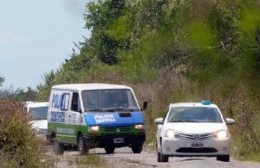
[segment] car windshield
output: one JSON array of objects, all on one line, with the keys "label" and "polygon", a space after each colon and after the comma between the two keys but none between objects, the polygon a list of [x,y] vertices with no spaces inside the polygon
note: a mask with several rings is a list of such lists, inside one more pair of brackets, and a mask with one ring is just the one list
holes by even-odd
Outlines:
[{"label": "car windshield", "polygon": [[30,107],[28,111],[28,114],[29,120],[36,120],[47,119],[47,116],[48,106],[44,106],[42,107]]},{"label": "car windshield", "polygon": [[105,89],[101,90],[87,90],[82,92],[82,96],[83,104],[85,111],[92,111],[96,112],[99,111],[103,112],[105,111],[110,112],[122,110],[125,111],[134,111],[139,110],[139,108],[135,99],[132,93],[129,89]]},{"label": "car windshield", "polygon": [[222,121],[221,117],[217,109],[216,108],[208,107],[174,107],[170,110],[167,121],[170,122],[204,122],[217,123],[221,123]]}]

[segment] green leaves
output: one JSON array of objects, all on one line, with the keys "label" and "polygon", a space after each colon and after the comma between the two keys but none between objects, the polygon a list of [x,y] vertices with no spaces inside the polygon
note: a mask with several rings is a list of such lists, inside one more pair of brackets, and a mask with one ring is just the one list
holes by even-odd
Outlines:
[{"label": "green leaves", "polygon": [[112,23],[110,23],[106,32],[107,35],[112,38],[116,40],[121,41],[126,40],[130,38],[132,28],[132,24],[130,18],[126,15],[127,16],[122,16],[120,17],[116,20],[112,21]]},{"label": "green leaves", "polygon": [[194,48],[206,49],[210,49],[216,46],[217,42],[216,38],[216,34],[213,29],[210,28],[209,25],[205,24],[206,23],[201,21],[197,21],[189,24],[186,29],[187,33],[186,41]]},{"label": "green leaves", "polygon": [[0,75],[0,87],[1,87],[4,81],[4,77],[1,77]]},{"label": "green leaves", "polygon": [[260,12],[259,8],[253,7],[248,9],[248,8],[243,10],[239,24],[240,29],[245,32],[250,33],[255,32],[260,26]]}]

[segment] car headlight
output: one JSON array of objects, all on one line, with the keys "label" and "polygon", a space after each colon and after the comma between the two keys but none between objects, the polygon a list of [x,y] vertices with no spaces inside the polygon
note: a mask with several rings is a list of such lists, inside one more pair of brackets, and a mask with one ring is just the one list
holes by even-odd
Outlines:
[{"label": "car headlight", "polygon": [[99,126],[90,126],[89,128],[88,126],[88,131],[91,132],[99,132]]},{"label": "car headlight", "polygon": [[217,139],[221,140],[227,138],[228,136],[228,132],[225,130],[221,130],[217,132],[216,135]]},{"label": "car headlight", "polygon": [[167,130],[166,133],[166,137],[169,138],[175,138],[175,132],[172,130]]},{"label": "car headlight", "polygon": [[138,130],[143,130],[144,129],[144,125],[140,124],[136,125],[135,124],[135,129]]}]

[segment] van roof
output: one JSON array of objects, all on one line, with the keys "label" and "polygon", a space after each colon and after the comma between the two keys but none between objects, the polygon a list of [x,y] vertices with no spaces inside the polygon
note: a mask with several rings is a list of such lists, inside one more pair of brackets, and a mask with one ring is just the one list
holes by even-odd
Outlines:
[{"label": "van roof", "polygon": [[52,89],[59,89],[76,90],[80,91],[84,90],[88,90],[105,89],[131,89],[130,87],[123,85],[110,84],[100,83],[81,83],[77,84],[66,84],[56,85],[52,86]]}]

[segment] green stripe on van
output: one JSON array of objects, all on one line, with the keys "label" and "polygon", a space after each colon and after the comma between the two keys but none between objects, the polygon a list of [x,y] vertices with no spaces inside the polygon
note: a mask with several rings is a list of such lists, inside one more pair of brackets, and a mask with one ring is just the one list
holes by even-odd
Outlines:
[{"label": "green stripe on van", "polygon": [[48,127],[49,132],[54,132],[56,135],[57,140],[62,143],[66,143],[75,144],[76,146],[77,142],[77,137],[78,133],[80,133],[84,136],[88,135],[87,134],[87,126],[81,125],[64,124],[62,123],[50,123],[49,122]]}]

